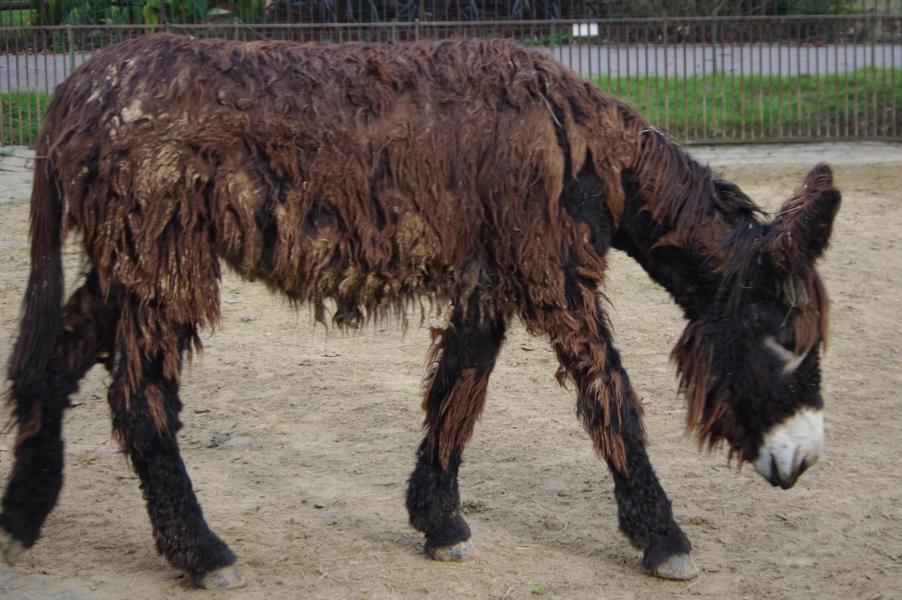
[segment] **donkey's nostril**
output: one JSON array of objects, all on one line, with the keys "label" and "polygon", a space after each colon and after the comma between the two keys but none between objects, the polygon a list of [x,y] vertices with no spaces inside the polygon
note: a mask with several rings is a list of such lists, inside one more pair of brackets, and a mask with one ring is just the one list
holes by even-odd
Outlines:
[{"label": "donkey's nostril", "polygon": [[775,455],[771,455],[770,474],[769,480],[771,484],[775,486],[780,485],[781,479]]}]

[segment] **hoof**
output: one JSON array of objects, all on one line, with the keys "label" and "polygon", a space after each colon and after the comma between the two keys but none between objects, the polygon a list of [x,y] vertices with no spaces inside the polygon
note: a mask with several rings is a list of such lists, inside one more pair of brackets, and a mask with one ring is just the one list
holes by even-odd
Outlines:
[{"label": "hoof", "polygon": [[470,542],[467,540],[448,546],[432,546],[427,544],[425,548],[425,553],[435,560],[449,562],[458,562],[468,560],[474,556],[474,551]]},{"label": "hoof", "polygon": [[690,580],[696,578],[699,573],[698,569],[690,554],[677,554],[671,556],[659,565],[653,570],[653,574],[659,578],[671,580]]},{"label": "hoof", "polygon": [[3,560],[9,565],[14,565],[26,550],[25,546],[18,540],[17,540],[10,534],[3,532],[3,536],[0,540]]},{"label": "hoof", "polygon": [[241,587],[246,584],[240,570],[233,564],[209,572],[203,575],[197,576],[193,579],[193,583],[197,587],[205,589],[233,589]]}]

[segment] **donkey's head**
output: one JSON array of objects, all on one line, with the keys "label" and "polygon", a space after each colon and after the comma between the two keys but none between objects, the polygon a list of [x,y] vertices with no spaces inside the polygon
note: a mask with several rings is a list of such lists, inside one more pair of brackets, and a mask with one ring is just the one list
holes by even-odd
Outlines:
[{"label": "donkey's head", "polygon": [[840,193],[833,187],[832,174],[828,166],[820,164],[809,173],[803,185],[783,206],[772,221],[764,225],[750,225],[750,234],[737,242],[724,273],[724,283],[716,301],[697,318],[691,321],[674,351],[682,386],[689,403],[689,423],[711,447],[724,439],[741,461],[750,461],[768,481],[785,489],[791,487],[801,473],[818,459],[823,447],[823,401],[820,394],[819,348],[825,339],[828,299],[813,264],[827,247],[833,220],[840,203]]}]

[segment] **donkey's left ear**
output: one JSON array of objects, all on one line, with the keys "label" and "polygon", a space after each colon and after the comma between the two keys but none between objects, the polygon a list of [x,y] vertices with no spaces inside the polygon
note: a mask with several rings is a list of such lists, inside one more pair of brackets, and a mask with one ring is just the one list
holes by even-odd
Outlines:
[{"label": "donkey's left ear", "polygon": [[841,194],[833,185],[832,170],[825,164],[819,164],[809,172],[802,187],[797,190],[784,204],[771,223],[772,228],[768,235],[765,248],[770,254],[774,266],[785,273],[795,273],[810,268],[816,259],[820,257],[828,245],[834,219],[841,203]]}]

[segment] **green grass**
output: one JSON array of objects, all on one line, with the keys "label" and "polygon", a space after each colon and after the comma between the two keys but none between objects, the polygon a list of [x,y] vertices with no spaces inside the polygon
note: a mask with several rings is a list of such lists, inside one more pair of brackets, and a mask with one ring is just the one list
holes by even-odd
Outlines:
[{"label": "green grass", "polygon": [[[902,69],[862,69],[844,75],[787,77],[765,76],[701,76],[685,79],[654,77],[643,78],[597,79],[596,83],[611,94],[630,103],[653,124],[666,130],[677,139],[735,141],[765,139],[877,137],[902,136]],[[0,95],[0,145],[32,145],[37,138],[40,116],[46,108],[50,96],[41,92],[14,92]]]},{"label": "green grass", "polygon": [[601,78],[594,80],[602,89],[630,103],[652,123],[668,131],[678,139],[741,139],[832,137],[902,136],[902,69],[873,69],[869,68],[838,75],[793,77],[709,75],[686,78],[634,77],[615,79]]},{"label": "green grass", "polygon": [[49,95],[43,92],[14,92],[12,93],[0,94],[0,145],[32,145],[37,138],[41,119],[49,101]]}]

